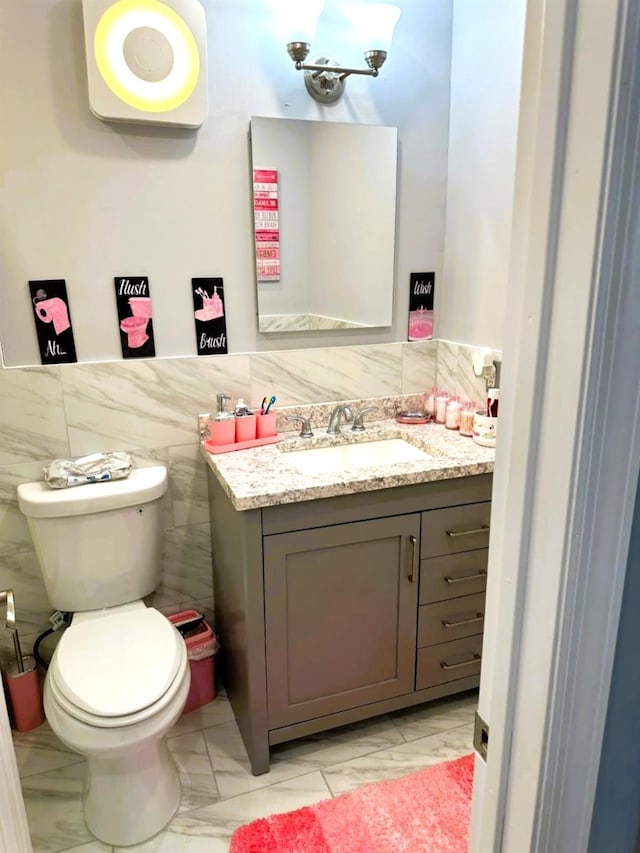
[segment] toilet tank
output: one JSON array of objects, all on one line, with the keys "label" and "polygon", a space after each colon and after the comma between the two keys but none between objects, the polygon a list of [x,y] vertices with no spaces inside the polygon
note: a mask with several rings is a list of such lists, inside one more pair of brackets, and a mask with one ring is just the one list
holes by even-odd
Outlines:
[{"label": "toilet tank", "polygon": [[18,504],[28,523],[50,603],[58,610],[72,612],[99,609],[135,601],[152,592],[160,583],[162,536],[162,506],[168,483],[167,471],[164,466],[134,469],[125,479],[77,486],[65,489],[51,489],[44,481],[18,485]]}]

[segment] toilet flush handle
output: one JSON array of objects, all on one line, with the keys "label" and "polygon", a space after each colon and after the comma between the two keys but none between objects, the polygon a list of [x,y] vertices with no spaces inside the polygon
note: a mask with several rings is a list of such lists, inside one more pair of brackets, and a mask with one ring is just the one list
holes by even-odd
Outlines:
[{"label": "toilet flush handle", "polygon": [[16,662],[19,672],[24,672],[24,665],[17,627],[16,625],[15,602],[14,595],[12,590],[0,591],[0,605],[6,604],[6,628],[13,633],[13,640],[14,650],[16,658]]}]

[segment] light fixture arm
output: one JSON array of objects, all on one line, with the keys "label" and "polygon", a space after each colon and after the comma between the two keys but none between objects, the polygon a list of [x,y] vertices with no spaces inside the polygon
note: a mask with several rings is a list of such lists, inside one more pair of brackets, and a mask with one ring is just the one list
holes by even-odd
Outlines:
[{"label": "light fixture arm", "polygon": [[313,63],[304,63],[310,49],[310,44],[306,42],[291,42],[287,44],[287,52],[294,62],[296,69],[305,72],[305,85],[310,95],[320,102],[325,104],[337,102],[344,92],[346,78],[351,75],[359,75],[375,77],[379,76],[379,70],[386,60],[387,52],[383,50],[370,50],[365,52],[364,57],[369,68],[355,68],[339,66],[332,58],[320,57]]},{"label": "light fixture arm", "polygon": [[[353,74],[358,75],[363,75],[377,77],[380,69],[376,68],[361,69],[357,68],[344,68],[340,66],[331,66],[331,73],[335,74],[342,80]],[[297,70],[309,71],[314,73],[314,77],[327,73],[327,65],[319,64],[304,64],[296,61],[295,66]]]}]

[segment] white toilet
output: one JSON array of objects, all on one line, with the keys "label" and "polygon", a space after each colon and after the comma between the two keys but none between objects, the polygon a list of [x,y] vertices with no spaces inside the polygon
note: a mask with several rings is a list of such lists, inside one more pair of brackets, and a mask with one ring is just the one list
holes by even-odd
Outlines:
[{"label": "white toilet", "polygon": [[141,601],[160,583],[162,498],[167,489],[167,470],[161,466],[133,470],[127,479],[54,490],[41,481],[18,485],[18,503],[28,522],[50,602],[57,610],[73,613],[72,622],[60,639],[48,669],[44,690],[45,717],[61,741],[87,758],[84,804],[86,823],[96,838],[111,846],[126,846],[142,842],[160,831],[171,819],[180,802],[180,779],[164,738],[184,708],[191,678],[184,641],[172,624],[159,612]]}]

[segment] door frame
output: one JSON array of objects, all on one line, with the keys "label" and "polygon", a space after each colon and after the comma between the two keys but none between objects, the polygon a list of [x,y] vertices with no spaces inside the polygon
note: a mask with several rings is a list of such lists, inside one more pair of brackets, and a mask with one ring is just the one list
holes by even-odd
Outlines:
[{"label": "door frame", "polygon": [[628,0],[528,0],[510,273],[501,403],[500,441],[496,451],[485,630],[479,712],[490,728],[487,763],[476,756],[470,851],[585,851],[588,845],[640,463],[640,390],[638,386],[640,290],[634,283],[640,274],[640,187],[638,160],[640,140],[640,7]]},{"label": "door frame", "polygon": [[32,853],[32,848],[28,825],[7,710],[4,692],[0,687],[0,853]]}]

